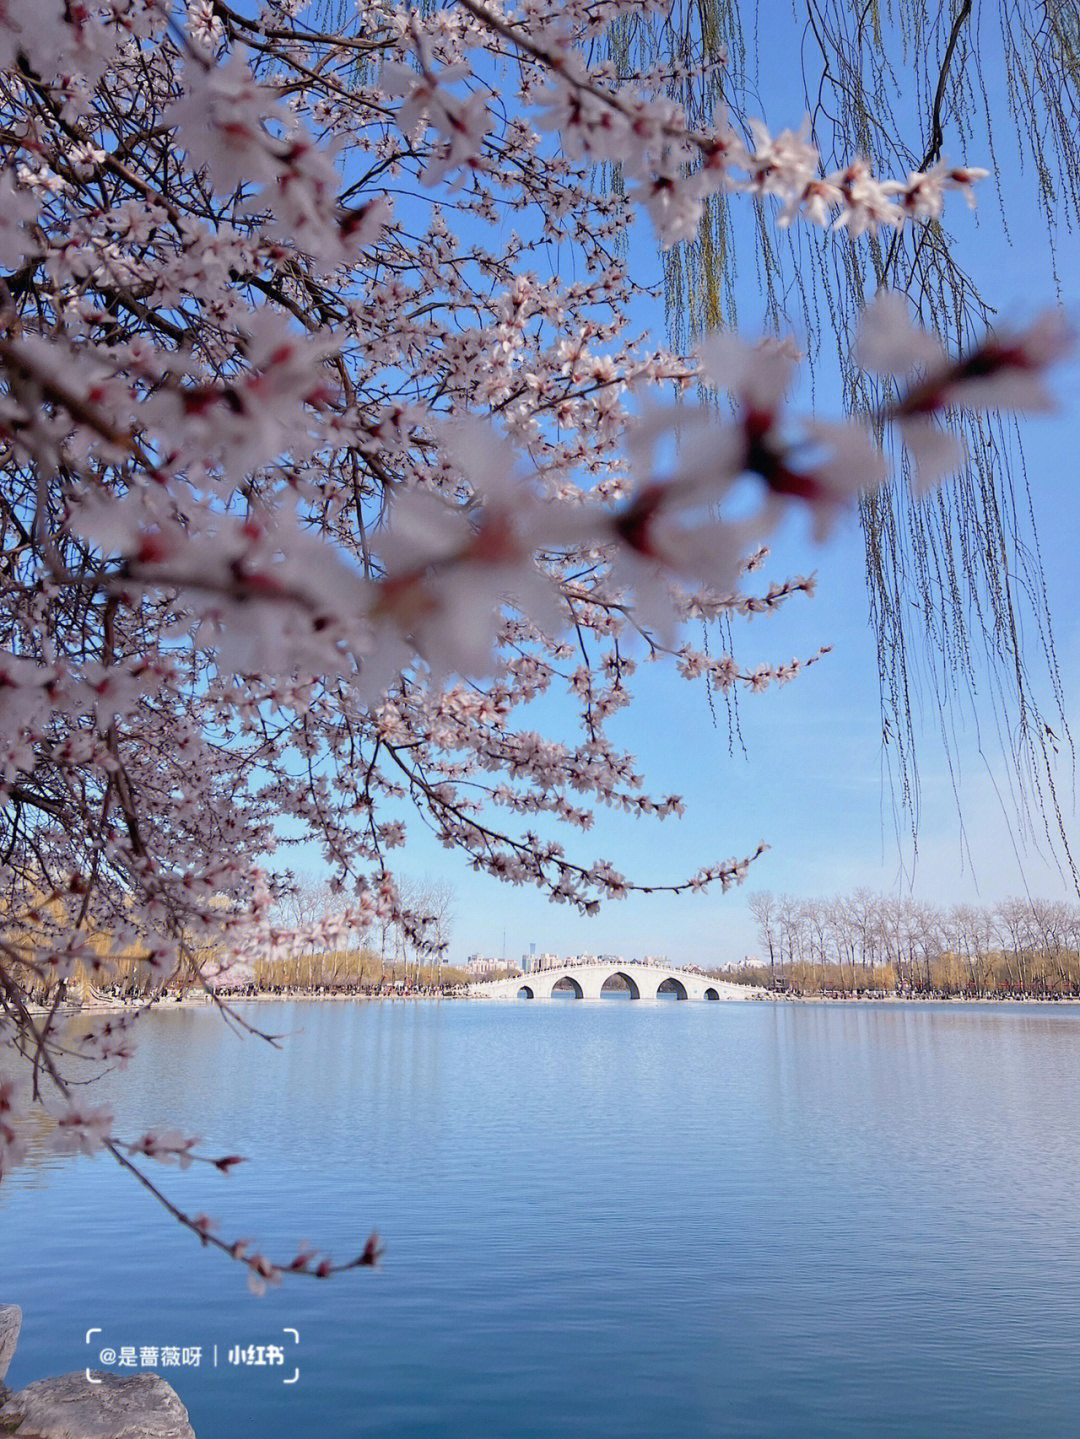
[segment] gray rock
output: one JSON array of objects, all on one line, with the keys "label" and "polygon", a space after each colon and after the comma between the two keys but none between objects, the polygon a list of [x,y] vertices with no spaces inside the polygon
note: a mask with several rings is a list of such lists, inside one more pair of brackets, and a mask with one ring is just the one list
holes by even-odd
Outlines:
[{"label": "gray rock", "polygon": [[0,1381],[4,1380],[17,1343],[22,1321],[22,1311],[18,1305],[0,1305]]},{"label": "gray rock", "polygon": [[0,1435],[12,1435],[19,1439],[195,1439],[185,1407],[171,1386],[155,1374],[119,1375],[91,1371],[92,1384],[83,1370],[66,1376],[38,1381],[7,1397],[0,1409]]}]

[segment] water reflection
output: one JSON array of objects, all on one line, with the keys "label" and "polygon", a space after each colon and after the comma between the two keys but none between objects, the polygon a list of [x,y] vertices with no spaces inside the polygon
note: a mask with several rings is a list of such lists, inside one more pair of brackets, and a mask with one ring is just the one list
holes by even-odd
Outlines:
[{"label": "water reflection", "polygon": [[0,1296],[21,1302],[28,1317],[11,1382],[82,1366],[84,1327],[101,1323],[121,1342],[247,1343],[256,1328],[297,1324],[303,1335],[302,1385],[292,1394],[219,1369],[177,1376],[200,1439],[247,1439],[271,1430],[449,1439],[467,1431],[523,1439],[564,1432],[594,1436],[766,1436],[770,1439],[1007,1439],[1065,1439],[1080,1407],[1074,1336],[1080,1327],[1080,1165],[1080,1010],[985,1006],[634,1004],[513,1005],[372,1003],[251,1006],[249,1018],[286,1036],[280,1047],[227,1034],[211,1014],[188,1010],[152,1016],[129,1077],[111,1085],[125,1133],[168,1121],[203,1135],[212,1153],[241,1149],[253,1159],[234,1174],[160,1171],[172,1195],[220,1217],[224,1234],[256,1233],[273,1253],[308,1238],[349,1255],[378,1227],[388,1248],[383,1271],[322,1284],[289,1284],[257,1301],[104,1162],[41,1157],[1,1185]]}]

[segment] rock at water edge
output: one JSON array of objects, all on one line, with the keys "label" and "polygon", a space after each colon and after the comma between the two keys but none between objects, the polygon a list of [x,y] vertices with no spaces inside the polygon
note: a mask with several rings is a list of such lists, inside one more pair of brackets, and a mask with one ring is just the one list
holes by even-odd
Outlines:
[{"label": "rock at water edge", "polygon": [[195,1439],[185,1407],[172,1387],[158,1376],[149,1373],[123,1377],[107,1373],[91,1372],[92,1383],[84,1371],[55,1378],[38,1381],[9,1396],[0,1407],[0,1435],[14,1435],[16,1439]]},{"label": "rock at water edge", "polygon": [[14,1305],[0,1304],[0,1381],[4,1380],[16,1347],[22,1320],[22,1312],[20,1306]]}]

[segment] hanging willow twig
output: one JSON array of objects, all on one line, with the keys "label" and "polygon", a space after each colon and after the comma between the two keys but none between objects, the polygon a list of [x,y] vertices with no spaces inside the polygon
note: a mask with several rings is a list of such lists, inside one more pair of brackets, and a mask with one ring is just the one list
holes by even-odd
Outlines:
[{"label": "hanging willow twig", "polygon": [[[737,120],[760,113],[756,67],[749,58],[768,22],[801,32],[802,82],[813,138],[827,164],[859,153],[880,173],[923,169],[951,148],[977,163],[1033,171],[1043,214],[1053,282],[1057,283],[1055,239],[1080,219],[1080,17],[1067,0],[987,5],[964,0],[931,11],[917,0],[795,0],[782,15],[729,0],[674,0],[667,13],[623,18],[609,36],[609,57],[624,77],[665,57],[699,61],[699,76],[670,87],[695,123],[703,123],[722,100]],[[884,739],[901,809],[917,846],[920,800],[916,742],[922,711],[936,714],[954,786],[958,716],[992,733],[1009,762],[1007,787],[1026,838],[1046,841],[1077,884],[1055,780],[1061,748],[1072,766],[1073,754],[1020,435],[1017,429],[973,415],[962,422],[971,458],[963,477],[929,501],[914,503],[905,478],[862,499],[869,617],[876,636]],[[762,313],[742,320],[812,336],[812,360],[838,354],[846,404],[854,410],[877,410],[888,395],[849,361],[852,321],[862,303],[885,284],[912,296],[923,320],[957,351],[993,322],[994,306],[962,266],[946,229],[937,221],[898,232],[889,244],[774,226],[762,212],[755,226],[737,225],[724,196],[709,201],[696,241],[673,248],[663,256],[670,341],[683,350],[709,329],[737,324],[736,301],[752,273]],[[999,164],[997,143],[1008,130],[1017,149]],[[995,110],[995,82],[1004,88],[1009,114]],[[1007,233],[1006,195],[999,180],[998,199]]]}]

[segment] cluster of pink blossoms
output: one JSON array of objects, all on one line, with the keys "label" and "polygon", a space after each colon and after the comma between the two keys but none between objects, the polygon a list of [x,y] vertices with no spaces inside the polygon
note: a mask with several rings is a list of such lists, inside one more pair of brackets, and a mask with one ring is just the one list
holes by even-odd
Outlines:
[{"label": "cluster of pink blossoms", "polygon": [[[716,334],[689,357],[633,343],[627,318],[639,293],[618,243],[633,206],[645,208],[665,246],[695,234],[706,197],[723,191],[764,200],[782,227],[798,220],[859,235],[938,219],[948,191],[967,197],[984,171],[942,164],[899,181],[874,177],[859,159],[828,175],[808,135],[718,113],[710,131],[692,130],[656,75],[621,83],[585,49],[626,10],[626,0],[364,6],[340,33],[314,30],[283,0],[237,10],[219,0],[188,0],[185,24],[166,0],[4,0],[0,7],[0,269],[0,555],[5,587],[0,639],[0,1046],[35,1067],[33,1087],[0,1072],[0,1174],[21,1158],[17,1105],[46,1099],[66,1146],[186,1165],[195,1141],[166,1129],[121,1145],[107,1112],[72,1098],[64,1070],[60,999],[127,966],[152,996],[171,983],[218,989],[247,976],[258,957],[336,944],[385,922],[411,922],[388,863],[412,812],[477,869],[590,911],[632,889],[686,891],[741,882],[750,858],[708,864],[691,877],[631,882],[609,861],[572,858],[563,838],[590,828],[597,805],[660,819],[681,812],[679,795],[648,796],[634,760],[608,738],[639,659],[669,656],[682,676],[758,691],[796,677],[800,663],[752,668],[687,643],[685,624],[769,611],[812,587],[802,578],[751,591],[762,543],[794,506],[825,536],[839,511],[888,472],[874,427],[893,424],[927,485],[962,461],[948,423],[958,406],[1043,407],[1045,371],[1070,341],[1055,319],[951,357],[914,325],[905,299],[885,296],[868,311],[858,348],[864,364],[891,377],[893,399],[878,417],[829,421],[788,412],[796,368],[791,347]],[[288,845],[315,840],[341,899],[340,912],[301,932],[276,922]],[[522,708],[551,689],[566,691],[581,716],[576,740],[552,740],[521,723]],[[214,1236],[209,1220],[174,1213],[201,1237],[243,1260],[258,1280],[333,1268],[306,1250],[284,1266]],[[122,1065],[132,1052],[129,1024],[96,1025],[78,1052]],[[727,496],[749,481],[760,499],[754,514],[726,518]],[[595,164],[618,164],[629,188],[597,193]],[[727,395],[729,411],[693,399],[700,386]]]}]

